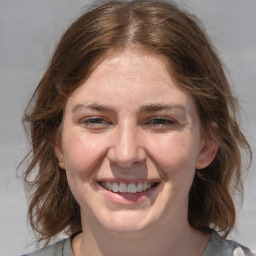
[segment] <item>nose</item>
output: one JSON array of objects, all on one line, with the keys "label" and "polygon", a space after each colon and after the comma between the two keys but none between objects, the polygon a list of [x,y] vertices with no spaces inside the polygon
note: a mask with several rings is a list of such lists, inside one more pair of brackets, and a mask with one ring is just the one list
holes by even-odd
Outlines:
[{"label": "nose", "polygon": [[144,147],[138,130],[139,128],[130,124],[126,124],[128,125],[123,125],[117,128],[114,135],[113,141],[110,148],[108,152],[108,158],[110,162],[117,165],[122,168],[129,168],[137,164],[141,164],[145,162],[146,158],[146,152]]}]

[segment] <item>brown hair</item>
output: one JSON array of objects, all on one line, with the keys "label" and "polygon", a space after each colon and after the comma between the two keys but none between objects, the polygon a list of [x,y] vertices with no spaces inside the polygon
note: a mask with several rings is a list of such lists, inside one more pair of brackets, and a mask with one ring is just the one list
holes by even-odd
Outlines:
[{"label": "brown hair", "polygon": [[198,231],[207,232],[212,228],[223,232],[224,238],[233,227],[235,222],[235,207],[231,196],[235,191],[242,192],[242,167],[241,156],[242,150],[246,150],[251,158],[250,147],[239,128],[236,115],[237,111],[237,101],[232,95],[230,87],[223,70],[221,62],[202,29],[199,21],[193,16],[168,3],[148,0],[142,1],[135,0],[130,2],[116,1],[110,1],[93,8],[76,20],[63,35],[46,71],[25,111],[24,122],[29,127],[32,146],[31,152],[27,157],[28,165],[24,175],[24,179],[31,194],[31,199],[29,207],[29,215],[32,228],[39,233],[38,241],[48,241],[62,231],[71,234],[81,231],[80,209],[69,188],[66,177],[65,171],[60,169],[54,151],[67,98],[88,76],[95,62],[112,50],[120,50],[133,46],[163,55],[170,61],[172,69],[171,73],[179,84],[189,90],[196,102],[202,126],[202,133],[217,143],[219,148],[213,163],[203,170],[197,170],[190,192],[188,217],[190,225]]}]

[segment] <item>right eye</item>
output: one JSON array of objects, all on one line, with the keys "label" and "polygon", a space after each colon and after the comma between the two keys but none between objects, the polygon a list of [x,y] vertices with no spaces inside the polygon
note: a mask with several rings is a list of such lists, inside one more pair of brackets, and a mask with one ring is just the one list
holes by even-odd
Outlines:
[{"label": "right eye", "polygon": [[110,124],[108,121],[103,118],[99,117],[88,117],[90,118],[85,118],[80,121],[81,125],[88,129],[94,130],[98,130],[107,128]]}]

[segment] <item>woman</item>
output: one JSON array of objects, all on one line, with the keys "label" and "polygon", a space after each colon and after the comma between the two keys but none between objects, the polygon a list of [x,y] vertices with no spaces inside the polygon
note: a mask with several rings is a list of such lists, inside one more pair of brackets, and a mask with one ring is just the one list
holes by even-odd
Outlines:
[{"label": "woman", "polygon": [[24,178],[32,193],[29,209],[30,223],[38,234],[38,241],[48,242],[63,231],[71,237],[29,255],[63,255],[67,256],[100,255],[204,255],[252,255],[249,249],[225,238],[234,226],[236,216],[232,193],[242,192],[242,171],[241,152],[246,151],[250,158],[250,148],[236,121],[236,100],[233,96],[219,59],[195,17],[180,10],[174,5],[157,1],[135,1],[127,2],[111,1],[94,8],[75,21],[62,37],[48,68],[31,100],[25,113],[24,121],[29,126],[32,145],[31,157]]}]

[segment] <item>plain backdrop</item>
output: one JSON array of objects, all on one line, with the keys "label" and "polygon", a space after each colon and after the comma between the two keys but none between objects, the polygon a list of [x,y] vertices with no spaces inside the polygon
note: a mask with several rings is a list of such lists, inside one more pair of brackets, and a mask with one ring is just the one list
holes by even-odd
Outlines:
[{"label": "plain backdrop", "polygon": [[[90,1],[74,0],[0,0],[0,161],[1,165],[0,174],[0,256],[20,255],[35,248],[33,244],[33,235],[26,222],[27,205],[22,182],[16,176],[16,168],[19,162],[28,150],[28,143],[21,122],[22,115],[25,107],[40,78],[44,72],[54,48],[59,38],[69,24],[87,8]],[[197,0],[178,1],[185,8],[198,16],[204,24],[229,72],[228,73],[242,106],[241,121],[243,130],[251,144],[254,156],[256,148],[256,103],[255,99],[256,93],[256,14],[256,0],[213,0],[209,1]],[[246,183],[244,204],[238,215],[238,222],[230,237],[251,248],[256,251],[256,173],[255,166],[253,162]]]}]

